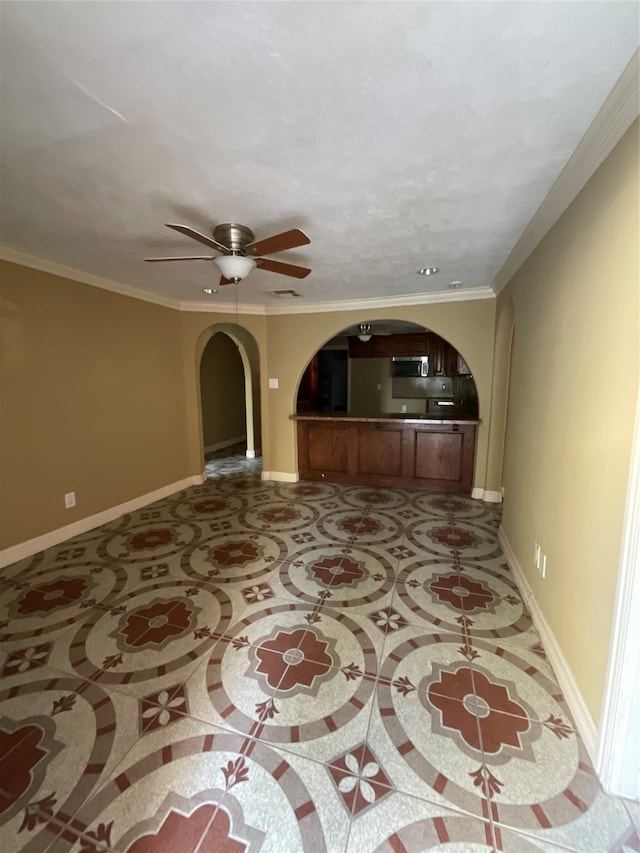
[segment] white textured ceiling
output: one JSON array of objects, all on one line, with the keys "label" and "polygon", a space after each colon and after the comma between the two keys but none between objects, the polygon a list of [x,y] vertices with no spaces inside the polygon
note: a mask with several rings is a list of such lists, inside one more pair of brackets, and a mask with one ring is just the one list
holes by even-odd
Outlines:
[{"label": "white textured ceiling", "polygon": [[[312,244],[274,257],[312,267],[312,275],[301,281],[256,270],[240,285],[242,302],[275,305],[274,289],[292,288],[301,293],[296,305],[446,291],[447,282],[461,279],[466,290],[490,285],[638,46],[638,4],[634,2],[281,2],[5,2],[1,2],[1,153],[0,242],[33,255],[182,302],[203,302],[202,289],[218,282],[217,270],[210,262],[152,265],[141,260],[148,255],[202,254],[203,246],[165,228],[164,222],[180,222],[209,233],[216,223],[234,221],[251,226],[258,240],[294,226],[307,231]],[[439,265],[441,274],[428,279],[415,274],[424,265]],[[210,302],[230,300],[224,287]]]}]

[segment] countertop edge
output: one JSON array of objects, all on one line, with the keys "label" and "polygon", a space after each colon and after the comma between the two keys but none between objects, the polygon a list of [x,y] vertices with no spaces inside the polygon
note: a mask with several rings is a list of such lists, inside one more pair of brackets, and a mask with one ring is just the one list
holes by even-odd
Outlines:
[{"label": "countertop edge", "polygon": [[452,419],[433,418],[428,416],[420,415],[412,417],[409,414],[407,417],[378,415],[379,416],[355,416],[328,414],[292,414],[288,417],[294,421],[323,421],[346,422],[375,422],[419,424],[423,423],[446,425],[480,425],[483,421],[479,419],[468,419],[464,418]]}]

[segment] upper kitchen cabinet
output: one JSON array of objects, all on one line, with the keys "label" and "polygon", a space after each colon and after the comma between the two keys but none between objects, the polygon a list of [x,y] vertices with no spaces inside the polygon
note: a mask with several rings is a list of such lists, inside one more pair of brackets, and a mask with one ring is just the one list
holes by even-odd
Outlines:
[{"label": "upper kitchen cabinet", "polygon": [[469,376],[471,375],[471,371],[466,362],[460,353],[454,350],[455,356],[456,356],[455,363],[455,370],[457,375],[464,375]]},{"label": "upper kitchen cabinet", "polygon": [[367,342],[361,342],[357,336],[349,336],[349,358],[387,358],[407,356],[417,356],[428,355],[430,333],[425,333],[409,334],[375,335]]},{"label": "upper kitchen cabinet", "polygon": [[369,341],[364,342],[360,341],[358,337],[350,336],[348,340],[348,350],[349,358],[368,358],[372,357],[370,344],[373,338]]},{"label": "upper kitchen cabinet", "polygon": [[369,341],[370,353],[371,357],[377,358],[382,357],[392,357],[398,354],[399,343],[394,340],[395,336],[386,336],[376,335]]},{"label": "upper kitchen cabinet", "polygon": [[384,358],[422,356],[429,356],[429,376],[442,376],[451,377],[459,375],[471,375],[471,371],[458,351],[444,339],[435,333],[426,331],[422,333],[393,334],[389,335],[374,334],[369,341],[363,342],[353,335],[349,337],[349,357],[353,359],[362,358]]}]

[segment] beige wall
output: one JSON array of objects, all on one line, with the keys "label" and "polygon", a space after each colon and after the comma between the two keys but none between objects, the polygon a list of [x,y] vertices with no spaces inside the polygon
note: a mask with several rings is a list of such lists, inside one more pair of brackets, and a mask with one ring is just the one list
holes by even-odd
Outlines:
[{"label": "beige wall", "polygon": [[[188,476],[179,314],[175,311],[13,264],[0,262],[0,327],[2,331],[0,410],[0,548],[11,546],[142,495]],[[77,507],[66,511],[63,496],[68,491],[76,491]]]},{"label": "beige wall", "polygon": [[[596,722],[599,720],[608,657],[639,371],[638,159],[638,125],[637,121],[563,216],[499,297],[499,311],[512,299],[515,323],[505,454],[505,483],[504,530]],[[535,539],[539,542],[548,559],[545,580],[531,566]]]},{"label": "beige wall", "polygon": [[350,413],[355,416],[391,412],[403,412],[402,406],[407,407],[403,410],[410,413],[424,413],[426,404],[424,398],[416,399],[392,398],[392,379],[389,366],[390,358],[359,358],[350,360]]},{"label": "beige wall", "polygon": [[200,369],[200,384],[202,409],[203,439],[205,448],[221,444],[226,441],[246,435],[245,412],[245,384],[243,364],[236,343],[225,333],[216,333],[208,342],[203,353]]}]

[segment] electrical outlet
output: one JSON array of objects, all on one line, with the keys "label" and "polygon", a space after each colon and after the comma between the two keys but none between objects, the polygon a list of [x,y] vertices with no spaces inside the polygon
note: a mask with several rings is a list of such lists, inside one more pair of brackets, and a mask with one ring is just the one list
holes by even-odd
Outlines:
[{"label": "electrical outlet", "polygon": [[401,412],[406,414],[407,408],[406,404],[402,404],[401,407]]},{"label": "electrical outlet", "polygon": [[65,508],[69,509],[75,507],[76,503],[76,497],[75,492],[69,492],[64,495]]},{"label": "electrical outlet", "polygon": [[541,551],[540,546],[536,541],[534,544],[534,563],[535,567],[539,570],[540,566],[540,561]]}]

